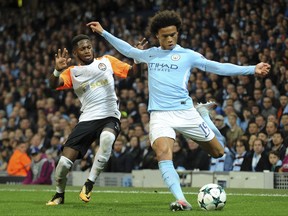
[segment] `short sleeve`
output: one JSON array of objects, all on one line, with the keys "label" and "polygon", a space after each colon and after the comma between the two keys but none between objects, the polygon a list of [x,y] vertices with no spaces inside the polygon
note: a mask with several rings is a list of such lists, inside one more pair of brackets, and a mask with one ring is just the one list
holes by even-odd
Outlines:
[{"label": "short sleeve", "polygon": [[131,67],[130,65],[124,62],[123,62],[116,58],[109,55],[105,55],[106,58],[108,58],[112,66],[113,71],[115,75],[122,78],[126,78]]},{"label": "short sleeve", "polygon": [[56,88],[56,90],[60,90],[69,89],[73,88],[73,85],[71,77],[71,70],[69,70],[73,67],[69,67],[69,68],[62,72],[60,76],[63,79],[64,83],[63,85]]}]

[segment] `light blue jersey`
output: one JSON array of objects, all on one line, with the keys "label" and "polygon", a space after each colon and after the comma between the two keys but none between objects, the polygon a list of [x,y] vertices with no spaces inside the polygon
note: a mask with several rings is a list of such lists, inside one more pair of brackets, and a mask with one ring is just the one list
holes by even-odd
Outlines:
[{"label": "light blue jersey", "polygon": [[227,76],[244,75],[249,75],[254,74],[255,66],[242,66],[226,63],[221,63],[209,60],[205,58],[200,54],[190,49],[185,49],[178,45],[177,44],[173,50],[162,50],[161,47],[153,47],[146,50],[141,50],[134,47],[122,40],[103,30],[102,36],[121,53],[126,56],[148,65],[149,104],[148,107],[148,111],[152,111],[156,110],[160,111],[189,109],[193,107],[192,99],[189,95],[189,91],[187,89],[188,81],[193,68],[197,68],[203,71]]}]

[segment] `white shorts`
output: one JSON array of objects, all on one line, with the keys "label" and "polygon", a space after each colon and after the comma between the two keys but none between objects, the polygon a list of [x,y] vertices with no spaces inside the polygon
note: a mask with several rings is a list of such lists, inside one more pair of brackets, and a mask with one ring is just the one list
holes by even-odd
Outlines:
[{"label": "white shorts", "polygon": [[166,111],[152,111],[150,117],[150,122],[149,137],[152,145],[157,138],[164,137],[169,137],[175,140],[176,136],[176,131],[180,133],[186,137],[193,139],[195,141],[209,141],[213,139],[215,135],[214,133],[208,126],[195,108],[194,107],[188,110]]}]

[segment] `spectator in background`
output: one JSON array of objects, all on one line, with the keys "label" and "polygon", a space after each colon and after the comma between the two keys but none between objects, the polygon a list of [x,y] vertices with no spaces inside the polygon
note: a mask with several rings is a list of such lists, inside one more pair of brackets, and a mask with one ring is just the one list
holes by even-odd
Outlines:
[{"label": "spectator in background", "polygon": [[22,176],[26,177],[30,169],[31,161],[31,160],[27,153],[26,154],[28,147],[28,143],[24,141],[20,140],[21,141],[16,141],[16,146],[10,159],[9,160],[7,167],[7,171],[8,175],[15,176]]},{"label": "spectator in background", "polygon": [[84,156],[80,159],[75,161],[75,163],[73,165],[72,170],[81,171],[83,171],[90,170],[93,164],[93,160],[95,155],[91,149],[95,149],[96,153],[99,149],[99,146],[94,145],[94,141],[91,145],[91,148],[89,148]]},{"label": "spectator in background", "polygon": [[259,114],[255,117],[255,121],[256,123],[258,128],[258,132],[266,132],[266,128],[265,130],[266,125],[266,121],[264,116],[260,114]]},{"label": "spectator in background", "polygon": [[8,162],[9,161],[8,152],[5,146],[1,146],[0,149],[0,171],[6,171]]},{"label": "spectator in background", "polygon": [[267,143],[267,147],[270,151],[273,145],[272,140],[272,136],[275,135],[273,134],[277,132],[278,128],[278,127],[277,123],[269,121],[266,124],[265,128],[268,138]]},{"label": "spectator in background", "polygon": [[120,121],[121,123],[121,127],[120,125],[121,129],[121,134],[122,134],[128,138],[128,133],[130,125],[129,126],[128,118],[126,117],[122,117]]},{"label": "spectator in background", "polygon": [[279,172],[279,168],[280,169],[282,165],[282,161],[279,157],[279,152],[277,151],[272,151],[274,150],[270,151],[268,155],[269,159],[270,167],[271,165],[270,171],[275,172]]},{"label": "spectator in background", "polygon": [[240,126],[241,122],[241,119],[240,119],[235,111],[234,107],[231,105],[227,105],[224,109],[225,114],[224,117],[225,115],[224,119],[224,123],[228,125],[231,129],[231,126],[228,118],[230,114],[234,115],[235,113],[237,117],[235,125],[236,124],[238,126]]},{"label": "spectator in background", "polygon": [[246,140],[240,138],[236,140],[235,150],[236,152],[234,160],[232,166],[232,171],[240,171],[242,166],[242,164],[246,155],[247,151],[249,151],[248,148],[248,144]]},{"label": "spectator in background", "polygon": [[227,137],[227,145],[230,149],[236,141],[240,136],[244,134],[244,133],[241,128],[236,122],[238,117],[236,113],[232,113],[228,115],[228,120],[230,125],[230,129],[228,130],[226,135]]},{"label": "spectator in background", "polygon": [[238,96],[237,92],[234,91],[230,93],[230,99],[232,100],[234,109],[235,109],[235,112],[240,114],[242,112],[243,106],[243,105],[239,99]]},{"label": "spectator in background", "polygon": [[279,99],[280,103],[280,105],[277,112],[277,117],[279,120],[280,121],[282,115],[288,113],[288,96],[284,95],[281,95]]},{"label": "spectator in background", "polygon": [[134,126],[135,136],[139,138],[140,143],[140,147],[141,149],[145,148],[148,138],[148,134],[145,133],[144,129],[142,124],[138,123],[139,124],[134,124]]},{"label": "spectator in background", "polygon": [[288,113],[284,113],[286,114],[283,114],[280,121],[282,125],[282,129],[280,129],[281,133],[283,134],[284,140],[284,144],[287,148],[288,146]]},{"label": "spectator in background", "polygon": [[53,162],[49,161],[44,153],[41,153],[40,149],[36,147],[32,147],[30,153],[32,158],[32,162],[30,168],[30,169],[26,177],[22,183],[25,184],[38,184],[51,185],[52,183],[52,174],[54,170]]},{"label": "spectator in background", "polygon": [[29,143],[31,143],[31,140],[34,135],[33,130],[31,128],[27,128],[26,130],[25,128],[24,135],[24,139]]},{"label": "spectator in background", "polygon": [[283,160],[285,156],[286,148],[286,147],[283,142],[284,141],[282,133],[279,131],[277,131],[273,134],[272,139],[272,144],[273,144],[271,149],[278,152],[278,157],[281,159],[279,160]]},{"label": "spectator in background", "polygon": [[187,153],[187,157],[185,162],[185,166],[184,166],[186,170],[209,170],[210,160],[210,159],[209,155],[200,147],[201,146],[191,139],[186,139],[188,147]]},{"label": "spectator in background", "polygon": [[[248,143],[249,151],[252,151],[253,149],[253,144],[256,139],[257,139],[257,135],[251,135],[250,137],[249,135]],[[264,146],[264,141],[263,144]]]},{"label": "spectator in background", "polygon": [[219,114],[215,116],[214,121],[215,126],[217,127],[220,132],[225,138],[227,141],[227,133],[229,130],[230,129],[228,125],[224,123],[224,117],[221,115]]},{"label": "spectator in background", "polygon": [[2,147],[6,149],[7,153],[7,160],[8,158],[7,163],[12,154],[14,149],[13,150],[13,146],[10,144],[9,131],[5,130],[4,130],[2,134],[1,146]]},{"label": "spectator in background", "polygon": [[52,137],[51,136],[50,144],[50,148],[48,148],[45,152],[46,155],[49,160],[54,160],[54,163],[57,164],[59,160],[61,155],[61,151],[62,145],[60,141],[60,134],[54,133]]},{"label": "spectator in background", "polygon": [[249,136],[253,135],[257,135],[258,133],[258,126],[256,122],[254,121],[250,121],[248,125],[247,132],[245,133]]},{"label": "spectator in background", "polygon": [[275,86],[270,78],[266,78],[264,83],[264,87],[263,94],[268,96],[267,94],[267,90],[270,89],[274,92],[274,94],[275,98],[279,98],[280,94],[278,88]]},{"label": "spectator in background", "polygon": [[238,97],[241,103],[243,104],[243,96],[244,98],[246,94],[247,96],[247,91],[246,90],[242,84],[238,83],[236,87],[236,91],[238,95]]},{"label": "spectator in background", "polygon": [[127,112],[127,116],[132,118],[134,122],[137,121],[139,121],[139,116],[138,111],[136,106],[136,102],[134,100],[130,99],[127,101],[126,102],[126,107],[127,107],[125,111]]},{"label": "spectator in background", "polygon": [[0,143],[2,140],[2,133],[6,128],[7,119],[3,117],[0,116]]},{"label": "spectator in background", "polygon": [[261,113],[264,117],[266,120],[270,114],[277,115],[277,109],[273,106],[271,98],[270,98],[266,96],[265,98],[264,96],[263,103],[263,107]]},{"label": "spectator in background", "polygon": [[154,152],[150,143],[150,140],[148,139],[144,148],[142,149],[141,154],[141,161],[139,165],[140,165],[140,169],[158,169],[158,163],[157,161],[155,152]]},{"label": "spectator in background", "polygon": [[130,151],[125,151],[127,150],[123,140],[121,136],[119,136],[116,140],[113,146],[113,150],[110,158],[107,163],[107,165],[105,169],[106,172],[117,172],[130,173],[132,170],[134,166],[134,163],[132,155],[128,152]]},{"label": "spectator in background", "polygon": [[263,100],[262,102],[263,98],[263,93],[261,88],[255,88],[253,92],[253,97],[256,103],[256,105],[261,106],[262,106]]},{"label": "spectator in background", "polygon": [[252,118],[256,118],[257,115],[261,114],[261,106],[256,104],[254,104],[254,106],[253,104],[251,108]]},{"label": "spectator in background", "polygon": [[279,172],[288,172],[288,147],[286,150],[285,156],[282,162],[282,166],[280,167]]},{"label": "spectator in background", "polygon": [[246,171],[261,172],[264,170],[270,170],[270,165],[268,157],[264,150],[265,150],[264,144],[263,143],[261,139],[256,138],[253,143],[253,151],[250,153],[245,157],[241,167],[241,171]]},{"label": "spectator in background", "polygon": [[240,125],[239,125],[244,132],[246,131],[249,123],[252,120],[251,115],[251,110],[250,112],[249,108],[245,107],[242,110],[242,116]]},{"label": "spectator in background", "polygon": [[185,166],[185,162],[187,158],[187,153],[185,149],[184,149],[182,144],[180,140],[176,138],[176,139],[173,145],[173,164],[176,170],[180,170],[180,171],[185,169],[184,166]]},{"label": "spectator in background", "polygon": [[138,170],[140,166],[141,160],[141,151],[142,151],[140,147],[140,141],[138,136],[132,135],[129,140],[129,144],[128,151],[131,156],[132,156],[134,163],[133,169]]},{"label": "spectator in background", "polygon": [[265,133],[267,132],[262,131],[264,132],[259,132],[257,136],[257,138],[261,139],[262,140],[265,147],[265,150],[268,155],[269,151],[269,150],[267,146],[268,138],[267,134]]},{"label": "spectator in background", "polygon": [[139,103],[138,106],[138,114],[140,115],[144,113],[147,113],[147,104],[145,103]]},{"label": "spectator in background", "polygon": [[43,137],[41,134],[42,133],[35,133],[32,137],[30,142],[30,146],[32,147],[36,147],[42,151],[42,150],[45,151],[46,149],[44,148]]},{"label": "spectator in background", "polygon": [[228,147],[225,146],[224,149],[224,155],[220,158],[215,158],[211,157],[210,160],[210,166],[209,170],[215,172],[231,171],[232,169],[233,162],[234,158],[233,154]]},{"label": "spectator in background", "polygon": [[140,114],[141,119],[141,123],[143,127],[144,131],[145,134],[149,134],[149,128],[150,114],[148,112],[144,112]]},{"label": "spectator in background", "polygon": [[269,97],[271,99],[273,106],[274,107],[278,110],[281,104],[280,105],[279,97],[276,98],[275,96],[275,92],[270,88],[266,90],[266,92],[265,96]]}]

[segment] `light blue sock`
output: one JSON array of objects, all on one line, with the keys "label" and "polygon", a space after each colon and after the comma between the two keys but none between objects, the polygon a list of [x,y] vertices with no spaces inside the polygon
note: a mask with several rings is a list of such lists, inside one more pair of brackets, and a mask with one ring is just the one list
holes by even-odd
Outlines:
[{"label": "light blue sock", "polygon": [[201,115],[203,119],[205,122],[214,133],[217,139],[224,148],[224,146],[226,141],[225,138],[218,129],[212,121],[209,115],[209,114],[205,115]]},{"label": "light blue sock", "polygon": [[163,160],[165,161],[161,161],[158,163],[159,169],[162,175],[162,178],[175,198],[177,199],[175,200],[186,200],[182,191],[180,184],[180,179],[178,174],[175,169],[171,160]]}]

